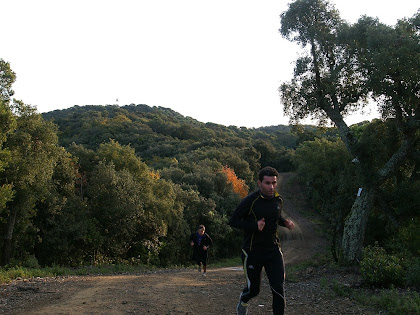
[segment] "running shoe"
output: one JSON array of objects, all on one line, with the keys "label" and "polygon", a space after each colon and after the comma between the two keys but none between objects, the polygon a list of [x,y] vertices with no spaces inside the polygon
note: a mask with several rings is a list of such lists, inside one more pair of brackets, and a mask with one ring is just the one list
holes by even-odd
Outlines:
[{"label": "running shoe", "polygon": [[237,309],[237,315],[247,315],[249,314],[248,309],[248,304],[241,301],[239,301],[237,305],[236,311]]}]

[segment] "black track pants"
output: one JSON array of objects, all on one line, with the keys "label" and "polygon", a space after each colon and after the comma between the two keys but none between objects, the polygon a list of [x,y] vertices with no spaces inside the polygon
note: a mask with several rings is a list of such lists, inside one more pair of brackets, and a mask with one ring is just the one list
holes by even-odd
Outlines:
[{"label": "black track pants", "polygon": [[196,261],[197,265],[201,265],[206,266],[207,264],[208,255],[208,251],[206,250],[200,249],[196,249],[198,250],[194,250],[193,257],[194,260]]},{"label": "black track pants", "polygon": [[250,252],[243,250],[242,257],[247,284],[242,293],[241,299],[245,304],[252,298],[258,295],[260,291],[262,267],[265,269],[273,295],[273,314],[278,315],[284,314],[285,303],[284,292],[284,266],[283,255],[279,248],[272,248],[274,249],[254,250]]}]

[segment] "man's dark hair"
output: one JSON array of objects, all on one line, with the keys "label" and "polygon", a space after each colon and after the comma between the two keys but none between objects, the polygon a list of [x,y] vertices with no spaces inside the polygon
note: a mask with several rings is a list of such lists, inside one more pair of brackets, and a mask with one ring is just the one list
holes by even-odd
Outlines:
[{"label": "man's dark hair", "polygon": [[269,166],[262,168],[259,173],[258,178],[261,181],[263,181],[264,176],[274,176],[278,177],[279,175],[278,171],[276,169]]}]

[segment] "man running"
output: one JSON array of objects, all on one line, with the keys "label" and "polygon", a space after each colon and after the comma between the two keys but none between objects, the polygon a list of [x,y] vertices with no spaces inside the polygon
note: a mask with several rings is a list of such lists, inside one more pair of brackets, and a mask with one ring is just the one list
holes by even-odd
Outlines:
[{"label": "man running", "polygon": [[193,233],[190,237],[190,243],[193,248],[193,258],[196,262],[198,266],[198,270],[201,274],[201,266],[203,266],[203,276],[207,275],[206,274],[207,268],[208,248],[213,244],[211,237],[205,232],[205,226],[201,224],[198,228],[197,232]]},{"label": "man running", "polygon": [[295,225],[293,221],[282,218],[282,208],[283,202],[276,190],[278,174],[277,170],[271,167],[266,167],[260,170],[258,180],[259,190],[250,194],[241,201],[232,215],[229,221],[229,225],[245,231],[245,235],[242,248],[242,258],[245,276],[247,281],[247,285],[242,291],[237,307],[237,315],[248,315],[248,301],[259,294],[260,289],[262,268],[264,268],[268,278],[273,297],[272,308],[273,306],[273,314],[277,315],[284,314],[285,303],[284,290],[285,271],[284,266],[283,255],[280,249],[280,243],[278,235],[278,225],[293,229]]}]

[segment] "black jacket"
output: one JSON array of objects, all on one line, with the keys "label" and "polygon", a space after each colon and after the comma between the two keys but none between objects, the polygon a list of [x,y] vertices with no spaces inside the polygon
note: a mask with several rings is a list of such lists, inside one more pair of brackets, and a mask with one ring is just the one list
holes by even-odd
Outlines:
[{"label": "black jacket", "polygon": [[[260,191],[253,192],[242,200],[232,215],[229,221],[229,225],[235,228],[241,229],[245,231],[245,236],[243,244],[243,249],[247,250],[264,249],[272,248],[279,245],[280,243],[278,235],[278,225],[285,226],[285,220],[282,216],[282,212],[283,202],[280,196],[276,192],[274,197],[268,198],[262,195]],[[257,221],[265,217],[265,226],[263,230],[259,232]]]},{"label": "black jacket", "polygon": [[191,233],[190,240],[194,242],[194,252],[199,252],[204,251],[203,246],[207,246],[208,247],[212,245],[213,243],[213,242],[210,236],[206,233],[204,233],[200,244],[198,244],[197,232],[196,232],[192,234]]}]

